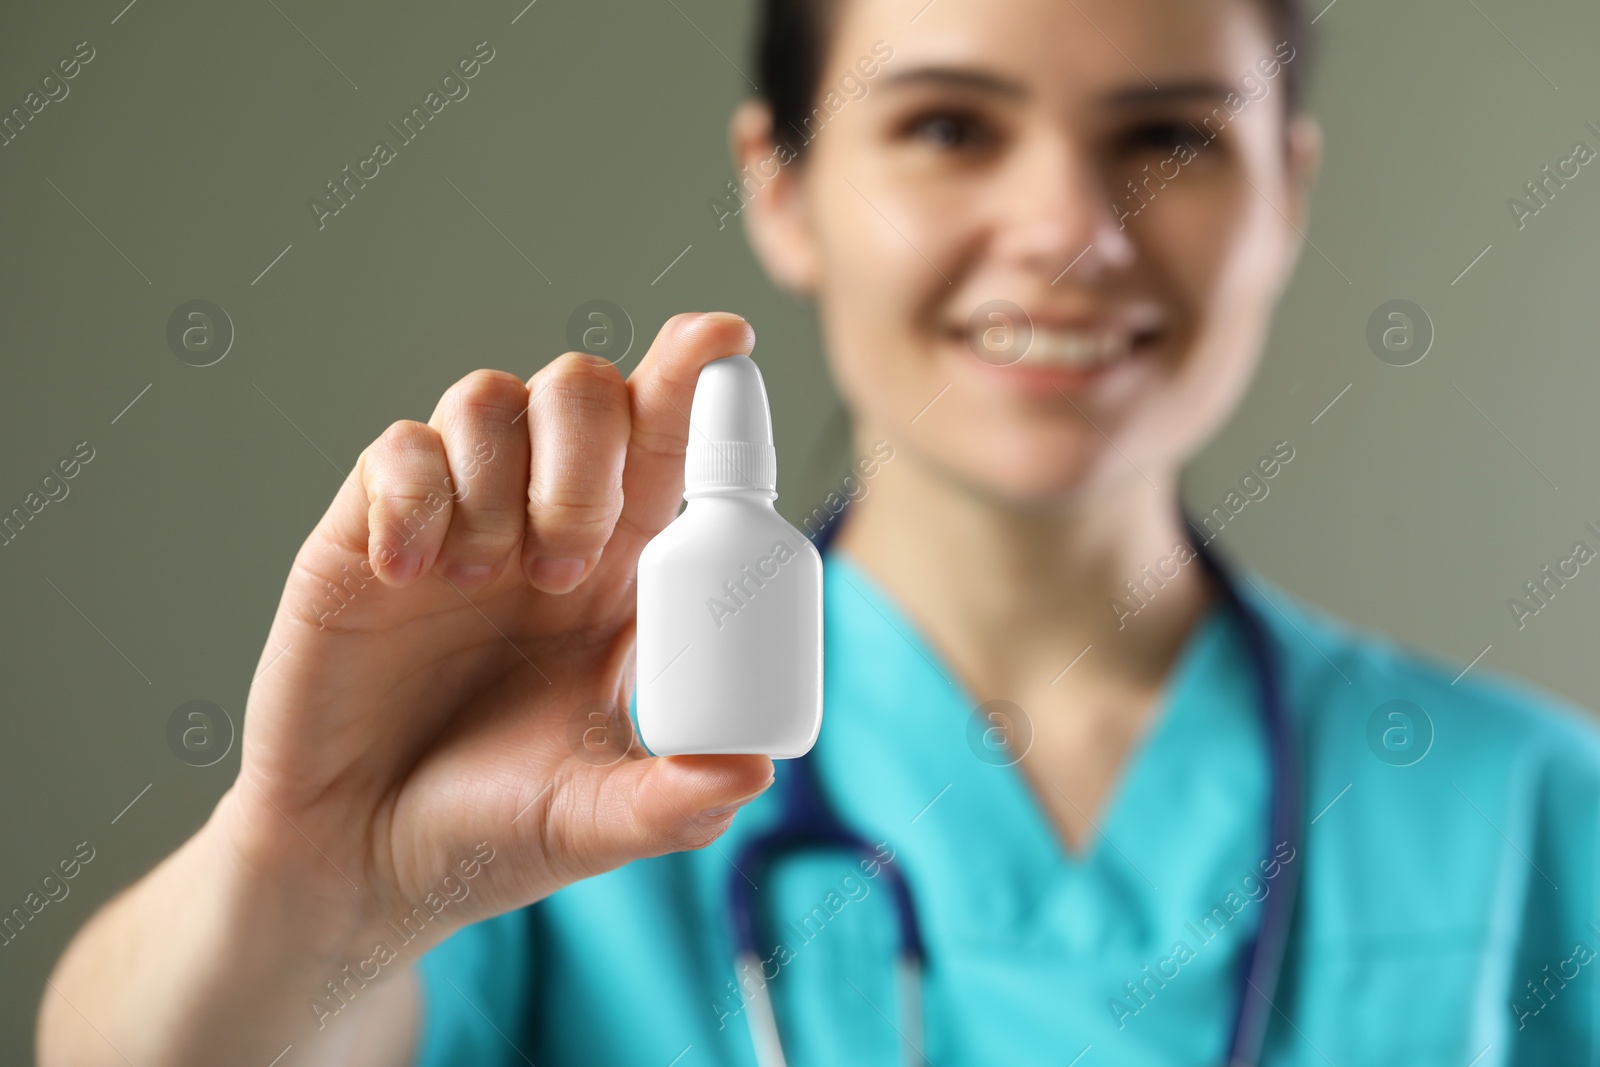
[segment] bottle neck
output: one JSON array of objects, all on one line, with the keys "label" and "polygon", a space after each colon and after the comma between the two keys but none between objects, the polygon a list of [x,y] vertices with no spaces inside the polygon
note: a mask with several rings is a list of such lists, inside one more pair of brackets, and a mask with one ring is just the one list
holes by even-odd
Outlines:
[{"label": "bottle neck", "polygon": [[748,487],[706,487],[686,491],[683,495],[685,500],[692,503],[697,500],[721,500],[759,502],[771,508],[778,495],[776,491],[771,489]]}]

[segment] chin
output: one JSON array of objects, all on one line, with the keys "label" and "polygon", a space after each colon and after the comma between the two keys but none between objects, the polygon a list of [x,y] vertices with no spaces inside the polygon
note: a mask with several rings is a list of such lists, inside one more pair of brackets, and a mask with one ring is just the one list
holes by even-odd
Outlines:
[{"label": "chin", "polygon": [[942,464],[950,475],[972,492],[1005,507],[1026,510],[1054,507],[1121,480],[1124,474],[1138,476],[1100,437],[1095,444],[1079,441],[1068,444],[1057,440],[1043,441],[1036,437],[1009,448],[995,448],[993,443],[966,442],[966,448],[958,441],[941,442]]}]

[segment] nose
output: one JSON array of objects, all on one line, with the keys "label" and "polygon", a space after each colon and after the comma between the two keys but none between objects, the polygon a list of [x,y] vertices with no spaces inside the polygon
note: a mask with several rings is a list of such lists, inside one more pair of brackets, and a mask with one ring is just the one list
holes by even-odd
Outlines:
[{"label": "nose", "polygon": [[1135,247],[1118,219],[1111,196],[1089,151],[1060,135],[1033,137],[1025,150],[1015,153],[997,190],[995,253],[1021,269],[1044,276],[1047,285],[1070,278],[1085,281],[1133,263]]}]

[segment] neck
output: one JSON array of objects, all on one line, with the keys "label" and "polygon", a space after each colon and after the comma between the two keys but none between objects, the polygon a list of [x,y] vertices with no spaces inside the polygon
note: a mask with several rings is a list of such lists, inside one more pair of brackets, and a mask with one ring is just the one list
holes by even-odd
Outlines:
[{"label": "neck", "polygon": [[[1051,686],[1058,693],[1098,684],[1132,688],[1157,687],[1217,590],[1192,551],[1177,505],[1177,480],[1175,471],[1130,472],[1126,479],[1047,506],[1017,506],[986,497],[903,452],[869,483],[867,494],[851,506],[835,544],[885,588],[949,660],[979,700]],[[1053,683],[1085,648],[1092,650],[1071,667],[1071,682]],[[1137,598],[1125,583],[1144,585]]]}]

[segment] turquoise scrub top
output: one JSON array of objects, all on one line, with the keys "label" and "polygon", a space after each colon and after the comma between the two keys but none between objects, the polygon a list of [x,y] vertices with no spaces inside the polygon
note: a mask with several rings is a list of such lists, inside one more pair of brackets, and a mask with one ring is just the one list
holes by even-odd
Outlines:
[{"label": "turquoise scrub top", "polygon": [[[831,803],[909,879],[927,946],[922,1032],[909,1034],[933,1065],[995,1063],[1086,1067],[1221,1063],[1229,1034],[1242,955],[1287,864],[1300,866],[1301,902],[1268,1036],[1266,1063],[1350,1066],[1379,1063],[1479,1066],[1600,1062],[1600,879],[1600,732],[1575,705],[1476,664],[1469,672],[1336,620],[1245,569],[1240,591],[1266,625],[1305,752],[1305,836],[1298,849],[1267,840],[1268,766],[1252,664],[1235,616],[1219,598],[1186,640],[1151,724],[1096,819],[1100,832],[1083,856],[1065,851],[1021,771],[972,738],[973,699],[898,604],[844,553],[832,550],[825,562],[825,719],[813,756]],[[791,1064],[900,1064],[891,896],[876,866],[840,852],[791,858],[773,869],[761,887],[763,972],[735,973],[727,900],[739,843],[777,817],[777,786],[749,805],[712,847],[640,861],[566,888],[532,906],[462,929],[421,958],[420,1065],[602,1064],[671,1067],[755,1064],[744,985],[766,980]]]}]

